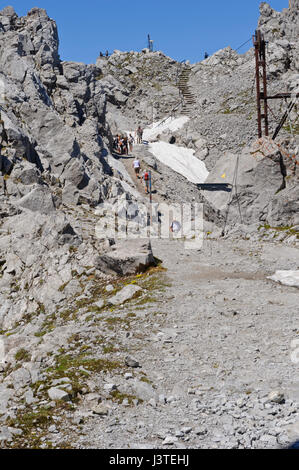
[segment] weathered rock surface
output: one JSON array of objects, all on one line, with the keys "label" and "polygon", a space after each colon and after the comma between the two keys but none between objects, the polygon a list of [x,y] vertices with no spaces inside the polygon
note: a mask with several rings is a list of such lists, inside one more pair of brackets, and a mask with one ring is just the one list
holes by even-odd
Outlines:
[{"label": "weathered rock surface", "polygon": [[113,247],[113,251],[108,252],[102,255],[95,260],[95,266],[102,271],[109,273],[114,272],[123,275],[137,274],[145,271],[149,267],[155,265],[155,262],[150,243],[146,240],[127,240],[122,243],[120,242]]}]

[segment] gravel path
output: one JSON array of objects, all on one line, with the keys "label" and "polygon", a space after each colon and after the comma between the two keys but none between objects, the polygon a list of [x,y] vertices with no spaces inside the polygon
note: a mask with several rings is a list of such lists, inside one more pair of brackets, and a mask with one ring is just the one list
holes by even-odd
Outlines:
[{"label": "gravel path", "polygon": [[[162,261],[167,271],[164,275],[164,290],[155,301],[148,303],[142,312],[131,305],[124,307],[137,315],[134,330],[127,339],[128,350],[141,364],[140,373],[146,374],[146,382],[140,382],[136,394],[144,401],[136,406],[112,405],[107,416],[88,418],[82,428],[82,434],[75,444],[79,447],[116,448],[244,448],[275,448],[287,445],[298,435],[298,405],[299,401],[298,382],[298,365],[291,361],[291,342],[298,337],[298,289],[277,284],[265,278],[277,269],[298,269],[299,254],[297,248],[268,244],[254,244],[248,241],[213,240],[205,241],[202,250],[194,251],[185,250],[183,242],[157,240],[152,242],[154,252]],[[126,373],[132,372],[133,377],[123,380],[128,384],[135,381],[136,369],[127,369]],[[120,390],[126,386],[115,377]]]}]

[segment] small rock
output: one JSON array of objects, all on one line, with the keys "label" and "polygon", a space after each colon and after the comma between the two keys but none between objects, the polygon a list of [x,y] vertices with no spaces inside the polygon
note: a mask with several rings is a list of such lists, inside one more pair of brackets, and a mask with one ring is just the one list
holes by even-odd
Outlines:
[{"label": "small rock", "polygon": [[34,401],[34,398],[33,393],[31,389],[29,389],[24,395],[25,401],[27,405],[31,405]]},{"label": "small rock", "polygon": [[188,426],[184,427],[180,430],[185,434],[189,434],[192,430],[192,427],[186,427]]},{"label": "small rock", "polygon": [[199,427],[194,430],[195,434],[199,436],[203,436],[203,435],[207,434],[208,431],[207,428],[201,427]]},{"label": "small rock", "polygon": [[53,387],[57,386],[57,385],[69,383],[72,381],[67,377],[65,377],[63,378],[57,379],[52,381],[52,383]]},{"label": "small rock", "polygon": [[117,386],[114,384],[105,384],[104,386],[104,390],[108,392],[113,392],[111,391],[117,390]]},{"label": "small rock", "polygon": [[139,286],[133,285],[127,285],[122,289],[114,296],[112,298],[108,299],[108,304],[114,305],[114,306],[123,304],[124,303],[134,298],[139,294],[143,291],[142,290]]},{"label": "small rock", "polygon": [[105,291],[109,293],[112,292],[114,290],[114,286],[112,284],[108,284],[110,285],[107,285],[105,290],[107,290]]},{"label": "small rock", "polygon": [[110,410],[108,406],[103,404],[99,404],[92,409],[93,413],[98,415],[101,416],[107,416],[109,414],[109,410]]},{"label": "small rock", "polygon": [[95,306],[99,308],[99,309],[103,308],[105,304],[104,300],[99,300],[99,301],[95,303]]},{"label": "small rock", "polygon": [[285,402],[285,397],[283,393],[279,391],[271,391],[268,396],[268,400],[275,403],[281,404]]},{"label": "small rock", "polygon": [[133,378],[133,374],[129,373],[125,373],[124,377],[125,377],[126,380],[132,379]]},{"label": "small rock", "polygon": [[154,408],[158,407],[157,406],[157,403],[155,399],[153,398],[151,398],[148,402],[148,404]]},{"label": "small rock", "polygon": [[160,394],[159,397],[159,402],[162,404],[166,404],[167,400],[165,396],[166,395]]},{"label": "small rock", "polygon": [[166,437],[163,442],[163,445],[172,445],[178,441],[178,438],[174,436],[166,436]]},{"label": "small rock", "polygon": [[177,399],[175,396],[171,396],[167,398],[167,403],[171,403],[178,400]]},{"label": "small rock", "polygon": [[128,367],[137,368],[141,367],[139,362],[133,358],[129,356],[127,356],[125,360],[125,363]]},{"label": "small rock", "polygon": [[70,399],[70,397],[68,392],[55,387],[53,387],[48,390],[48,394],[50,399],[53,400],[58,401],[56,400],[69,401]]}]

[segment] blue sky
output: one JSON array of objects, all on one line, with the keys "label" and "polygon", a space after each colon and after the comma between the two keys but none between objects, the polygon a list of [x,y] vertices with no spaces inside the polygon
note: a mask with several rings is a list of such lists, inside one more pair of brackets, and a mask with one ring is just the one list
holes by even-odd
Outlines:
[{"label": "blue sky", "polygon": [[[192,63],[202,60],[205,52],[211,54],[228,45],[235,49],[250,38],[256,28],[259,15],[259,0],[124,0],[7,0],[7,2],[0,1],[0,9],[8,5],[12,5],[19,16],[26,15],[29,10],[35,6],[46,9],[49,16],[57,22],[60,40],[60,55],[63,60],[70,60],[88,63],[94,63],[100,52],[108,49],[110,53],[115,49],[126,51],[134,50],[139,51],[147,45],[147,36],[149,32],[154,42],[154,50],[161,50],[167,55],[177,60],[188,60]],[[276,10],[280,11],[288,6],[288,0],[269,0],[270,5]],[[251,42],[239,50],[239,54],[247,51],[251,45]]]}]

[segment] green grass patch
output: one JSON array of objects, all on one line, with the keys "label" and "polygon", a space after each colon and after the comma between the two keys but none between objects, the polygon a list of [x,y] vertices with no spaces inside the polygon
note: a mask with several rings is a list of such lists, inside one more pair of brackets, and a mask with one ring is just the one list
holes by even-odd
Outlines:
[{"label": "green grass patch", "polygon": [[18,350],[15,356],[16,361],[21,362],[30,362],[31,356],[28,351],[22,348],[23,349]]}]

